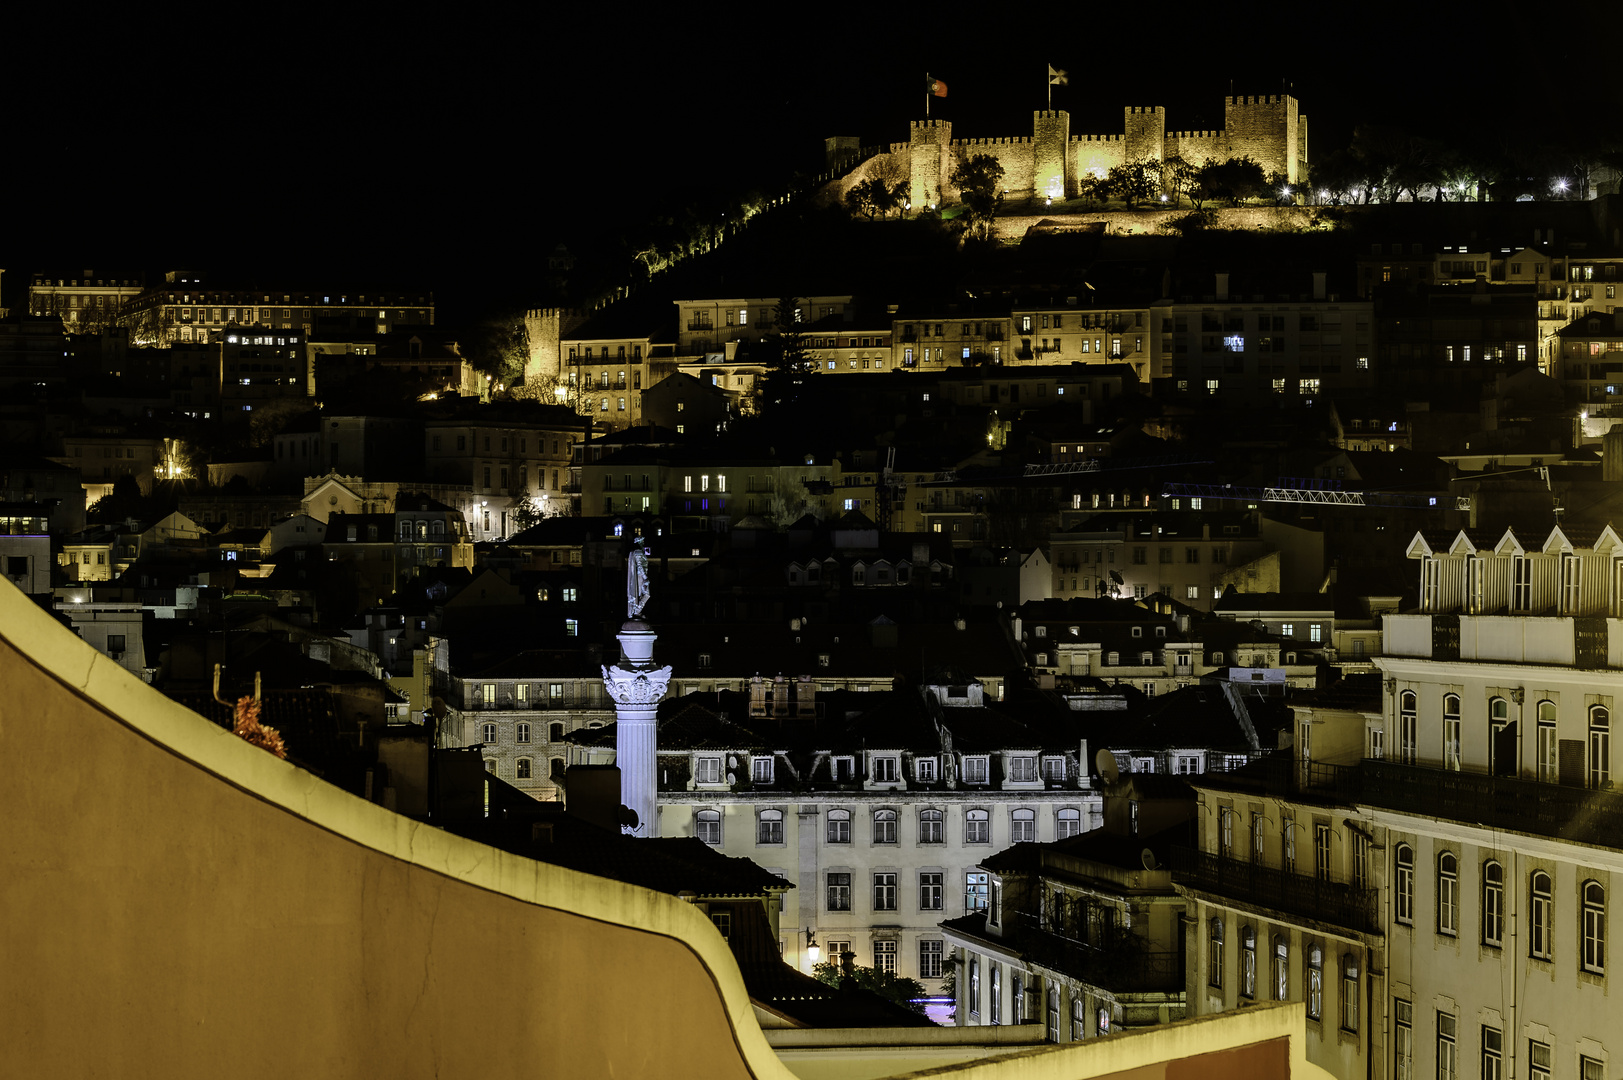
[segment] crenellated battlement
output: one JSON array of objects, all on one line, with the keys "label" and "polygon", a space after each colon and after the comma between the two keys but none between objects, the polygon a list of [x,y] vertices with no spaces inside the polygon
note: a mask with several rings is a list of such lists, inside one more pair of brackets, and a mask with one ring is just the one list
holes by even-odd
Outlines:
[{"label": "crenellated battlement", "polygon": [[931,120],[917,121],[917,120],[910,122],[911,130],[916,131],[924,129],[931,129],[950,128],[950,122],[937,119],[929,119]]},{"label": "crenellated battlement", "polygon": [[1224,130],[1202,130],[1196,131],[1167,132],[1167,139],[1219,139],[1224,137],[1226,133]]},{"label": "crenellated battlement", "polygon": [[1120,134],[1113,135],[1071,135],[1071,142],[1119,142],[1124,140],[1125,136]]},{"label": "crenellated battlement", "polygon": [[1145,107],[1130,106],[1127,110],[1128,115],[1162,115],[1164,112],[1164,108],[1159,106]]},{"label": "crenellated battlement", "polygon": [[1036,110],[1034,113],[1034,119],[1068,119],[1068,112],[1061,110]]},{"label": "crenellated battlement", "polygon": [[1226,106],[1243,105],[1253,105],[1284,106],[1287,102],[1289,95],[1269,95],[1265,96],[1231,96],[1225,97],[1224,102]]},{"label": "crenellated battlement", "polygon": [[999,139],[955,139],[949,144],[953,147],[988,147],[1022,145],[1029,145],[1033,141],[1031,137],[1014,137]]}]

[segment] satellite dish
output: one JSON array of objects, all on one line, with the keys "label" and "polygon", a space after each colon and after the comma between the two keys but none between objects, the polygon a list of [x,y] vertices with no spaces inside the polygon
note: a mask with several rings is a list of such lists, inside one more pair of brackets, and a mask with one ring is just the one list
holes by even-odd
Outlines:
[{"label": "satellite dish", "polygon": [[1119,778],[1119,769],[1114,755],[1107,749],[1101,749],[1097,752],[1095,761],[1096,769],[1106,784],[1115,784]]},{"label": "satellite dish", "polygon": [[1152,871],[1156,869],[1157,865],[1157,861],[1155,856],[1151,849],[1146,848],[1141,851],[1141,861],[1144,868]]},{"label": "satellite dish", "polygon": [[1125,583],[1121,573],[1116,570],[1109,570],[1109,576],[1114,585],[1121,586]]}]

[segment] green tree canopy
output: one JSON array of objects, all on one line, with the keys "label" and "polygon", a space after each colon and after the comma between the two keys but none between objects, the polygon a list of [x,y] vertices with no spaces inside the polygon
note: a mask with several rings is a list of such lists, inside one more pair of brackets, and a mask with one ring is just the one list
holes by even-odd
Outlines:
[{"label": "green tree canopy", "polygon": [[[925,1014],[925,1007],[920,1000],[929,993],[920,982],[872,967],[854,967],[853,979],[858,987],[872,992],[894,1003],[921,1015]],[[831,960],[814,965],[811,975],[819,981],[831,986],[840,986],[842,978],[841,966],[837,961]]]},{"label": "green tree canopy", "polygon": [[950,175],[950,182],[960,189],[960,197],[967,215],[969,233],[982,239],[990,238],[992,225],[1003,200],[1001,184],[1005,174],[1003,166],[991,155],[979,154],[958,165]]}]

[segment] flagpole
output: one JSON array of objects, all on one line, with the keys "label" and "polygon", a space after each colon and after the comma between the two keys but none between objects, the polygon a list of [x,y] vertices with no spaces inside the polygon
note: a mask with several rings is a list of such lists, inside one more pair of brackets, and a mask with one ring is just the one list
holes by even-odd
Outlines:
[{"label": "flagpole", "polygon": [[930,99],[932,95],[932,84],[931,77],[927,71],[926,82],[926,117],[928,121],[930,113]]}]

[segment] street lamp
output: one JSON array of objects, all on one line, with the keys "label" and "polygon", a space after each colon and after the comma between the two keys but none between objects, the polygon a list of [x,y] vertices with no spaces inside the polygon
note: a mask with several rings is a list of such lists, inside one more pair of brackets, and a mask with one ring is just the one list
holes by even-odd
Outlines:
[{"label": "street lamp", "polygon": [[807,940],[807,944],[806,948],[808,960],[814,965],[820,961],[821,957],[821,947],[817,941],[815,935],[815,931],[808,927],[806,931]]}]

